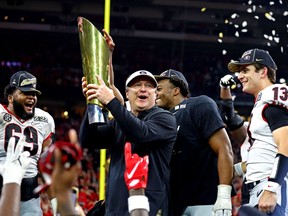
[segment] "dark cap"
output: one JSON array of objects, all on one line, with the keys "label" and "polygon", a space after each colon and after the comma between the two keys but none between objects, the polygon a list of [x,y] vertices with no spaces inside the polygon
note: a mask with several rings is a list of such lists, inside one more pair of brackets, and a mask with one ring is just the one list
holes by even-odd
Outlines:
[{"label": "dark cap", "polygon": [[138,77],[142,76],[150,78],[154,83],[155,87],[156,88],[158,84],[154,76],[153,75],[153,74],[148,71],[144,70],[141,70],[137,71],[133,73],[127,78],[126,83],[126,87],[128,87],[131,81]]},{"label": "dark cap", "polygon": [[25,71],[18,71],[11,76],[10,81],[10,85],[11,87],[15,87],[21,91],[24,92],[36,92],[36,94],[40,95],[41,93],[40,91],[36,89],[37,81],[36,77],[29,73]]},{"label": "dark cap", "polygon": [[277,70],[277,66],[274,61],[270,55],[268,51],[263,50],[255,48],[256,49],[252,49],[245,52],[243,54],[239,60],[240,61],[235,61],[231,60],[231,61],[228,65],[228,69],[232,72],[237,72],[241,71],[238,69],[243,65],[247,65],[255,63],[261,64],[271,68],[272,69],[276,71]]},{"label": "dark cap", "polygon": [[156,80],[159,81],[163,79],[170,79],[180,83],[180,84],[187,93],[187,94],[183,96],[187,96],[189,92],[189,85],[186,79],[182,73],[173,69],[169,69],[163,72],[159,75],[155,75]]}]

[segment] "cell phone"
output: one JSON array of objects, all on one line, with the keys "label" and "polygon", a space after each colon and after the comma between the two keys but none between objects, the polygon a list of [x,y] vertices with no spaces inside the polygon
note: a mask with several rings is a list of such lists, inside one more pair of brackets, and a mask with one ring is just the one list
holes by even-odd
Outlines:
[{"label": "cell phone", "polygon": [[78,202],[79,190],[77,187],[72,187],[71,192],[72,190],[71,197],[71,198],[73,202],[73,203],[75,207]]}]

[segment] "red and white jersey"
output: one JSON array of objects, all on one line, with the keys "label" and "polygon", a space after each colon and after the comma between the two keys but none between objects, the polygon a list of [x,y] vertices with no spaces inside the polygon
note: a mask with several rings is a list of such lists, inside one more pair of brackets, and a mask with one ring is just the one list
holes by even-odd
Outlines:
[{"label": "red and white jersey", "polygon": [[273,138],[272,133],[267,122],[263,116],[263,112],[264,108],[270,104],[272,104],[287,108],[288,110],[288,86],[281,84],[275,84],[270,86],[259,92],[255,104],[251,113],[251,118],[250,123],[248,129],[248,134],[251,140],[251,146],[248,153],[247,164],[247,169],[246,178],[248,183],[263,179],[269,177],[274,163],[275,157],[278,151],[278,148]]},{"label": "red and white jersey", "polygon": [[0,163],[4,165],[6,158],[6,152],[9,139],[11,136],[20,137],[23,133],[26,138],[25,143],[24,150],[29,151],[33,160],[31,162],[23,178],[29,178],[37,176],[38,170],[37,166],[38,164],[38,160],[42,151],[42,145],[45,140],[50,138],[55,132],[55,125],[54,120],[50,114],[38,108],[35,108],[35,113],[34,117],[28,120],[24,121],[18,118],[9,111],[7,110],[7,106],[0,104]]}]

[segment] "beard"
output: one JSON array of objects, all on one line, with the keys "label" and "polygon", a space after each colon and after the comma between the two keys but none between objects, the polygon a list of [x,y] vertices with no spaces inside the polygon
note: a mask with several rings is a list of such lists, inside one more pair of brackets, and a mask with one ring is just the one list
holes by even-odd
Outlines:
[{"label": "beard", "polygon": [[27,120],[32,118],[33,116],[34,118],[35,110],[35,106],[33,109],[32,113],[27,113],[24,108],[22,104],[15,100],[13,102],[14,111],[17,116],[24,120]]}]

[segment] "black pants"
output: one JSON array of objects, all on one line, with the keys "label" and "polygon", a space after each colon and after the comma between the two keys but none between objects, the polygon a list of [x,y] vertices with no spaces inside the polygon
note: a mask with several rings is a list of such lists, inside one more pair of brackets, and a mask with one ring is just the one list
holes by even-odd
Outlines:
[{"label": "black pants", "polygon": [[[38,198],[39,196],[37,193],[36,196],[33,192],[33,191],[38,185],[38,180],[36,175],[35,177],[31,178],[24,178],[22,179],[21,188],[21,201],[25,201],[29,200],[33,198]],[[3,184],[3,179],[1,175],[0,176],[0,195],[1,195]]]}]

